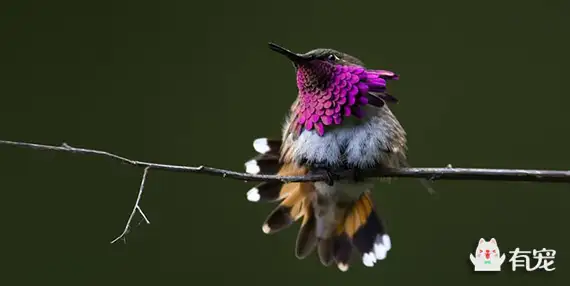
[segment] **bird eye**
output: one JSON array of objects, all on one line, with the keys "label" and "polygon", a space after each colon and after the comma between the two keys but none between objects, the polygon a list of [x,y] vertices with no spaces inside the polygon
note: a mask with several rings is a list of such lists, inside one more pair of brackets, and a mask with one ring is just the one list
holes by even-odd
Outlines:
[{"label": "bird eye", "polygon": [[332,54],[328,56],[327,59],[331,61],[338,61],[339,59],[336,55]]}]

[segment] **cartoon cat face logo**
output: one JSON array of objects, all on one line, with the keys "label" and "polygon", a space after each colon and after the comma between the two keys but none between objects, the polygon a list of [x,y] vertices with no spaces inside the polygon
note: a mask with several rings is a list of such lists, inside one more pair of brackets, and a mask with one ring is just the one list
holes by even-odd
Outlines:
[{"label": "cartoon cat face logo", "polygon": [[499,250],[497,246],[496,240],[493,238],[488,242],[483,239],[480,239],[478,246],[476,250],[476,255],[479,260],[482,256],[485,261],[490,261],[492,257],[493,258],[499,258]]},{"label": "cartoon cat face logo", "polygon": [[482,237],[476,249],[475,256],[472,254],[469,256],[471,261],[475,267],[475,271],[500,271],[500,268],[505,258],[504,253],[501,257],[496,239],[492,238],[488,241],[485,241]]}]

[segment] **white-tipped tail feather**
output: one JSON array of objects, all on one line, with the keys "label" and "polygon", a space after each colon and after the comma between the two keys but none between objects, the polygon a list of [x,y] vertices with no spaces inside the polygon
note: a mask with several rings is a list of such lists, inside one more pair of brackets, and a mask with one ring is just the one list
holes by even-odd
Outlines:
[{"label": "white-tipped tail feather", "polygon": [[245,163],[246,171],[247,173],[252,174],[257,174],[260,172],[260,168],[256,160],[251,160]]},{"label": "white-tipped tail feather", "polygon": [[344,272],[348,271],[349,267],[349,265],[347,264],[341,263],[340,262],[337,266],[340,271]]},{"label": "white-tipped tail feather", "polygon": [[259,138],[255,140],[254,139],[253,145],[254,149],[259,153],[264,154],[270,151],[271,149],[269,146],[267,138]]},{"label": "white-tipped tail feather", "polygon": [[259,190],[255,187],[248,191],[246,195],[247,195],[247,200],[253,202],[257,202],[259,201],[261,197],[259,193]]},{"label": "white-tipped tail feather", "polygon": [[362,260],[364,265],[368,267],[373,267],[377,260],[374,254],[375,253],[370,252],[363,255]]},{"label": "white-tipped tail feather", "polygon": [[378,236],[374,244],[373,251],[366,253],[362,256],[362,261],[364,265],[368,267],[372,267],[379,260],[383,260],[387,257],[387,253],[391,248],[391,241],[390,237],[385,233],[382,237]]}]

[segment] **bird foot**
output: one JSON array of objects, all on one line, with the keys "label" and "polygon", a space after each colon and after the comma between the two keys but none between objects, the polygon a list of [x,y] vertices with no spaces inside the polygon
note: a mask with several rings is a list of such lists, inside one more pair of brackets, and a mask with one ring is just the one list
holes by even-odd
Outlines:
[{"label": "bird foot", "polygon": [[339,176],[331,171],[330,168],[324,166],[314,165],[310,170],[308,174],[311,175],[324,175],[325,177],[325,181],[329,186],[333,186],[335,180],[339,179]]}]

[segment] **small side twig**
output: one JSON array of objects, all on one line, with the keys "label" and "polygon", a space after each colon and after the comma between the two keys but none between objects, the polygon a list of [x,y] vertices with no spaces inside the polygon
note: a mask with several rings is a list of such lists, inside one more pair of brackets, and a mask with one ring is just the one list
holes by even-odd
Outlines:
[{"label": "small side twig", "polygon": [[126,234],[128,233],[130,228],[131,222],[133,218],[137,211],[140,213],[144,220],[147,224],[150,224],[150,222],[142,210],[139,204],[141,199],[144,188],[147,175],[150,168],[151,167],[145,167],[144,170],[139,190],[137,198],[133,209],[128,219],[124,229],[122,233],[117,237],[113,240],[111,241],[111,245],[120,239],[124,239]]}]

